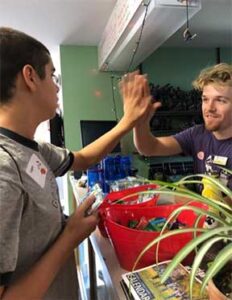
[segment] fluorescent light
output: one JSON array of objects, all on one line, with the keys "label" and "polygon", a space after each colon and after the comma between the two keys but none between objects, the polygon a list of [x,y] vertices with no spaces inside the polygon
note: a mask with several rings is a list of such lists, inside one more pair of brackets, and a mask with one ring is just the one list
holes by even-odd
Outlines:
[{"label": "fluorescent light", "polygon": [[[106,27],[101,41],[98,48],[99,62],[99,69],[107,71],[127,71],[127,69],[137,42],[145,11],[145,7],[143,5],[143,1],[139,0],[118,0],[118,1]],[[156,50],[160,46],[186,22],[186,1],[178,0],[151,0],[149,6],[145,26],[143,32],[141,43],[135,57],[133,66],[135,67],[140,64],[143,60]],[[201,9],[201,0],[189,0],[189,19]],[[126,11],[123,16],[120,16],[123,6]]]}]

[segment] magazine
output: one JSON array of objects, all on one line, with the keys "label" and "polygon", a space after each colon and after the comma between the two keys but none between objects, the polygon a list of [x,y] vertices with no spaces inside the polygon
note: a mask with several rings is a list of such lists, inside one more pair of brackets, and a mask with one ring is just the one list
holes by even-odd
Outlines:
[{"label": "magazine", "polygon": [[[190,300],[189,289],[189,283],[191,267],[185,267],[181,264],[176,268],[174,270],[171,276],[162,284],[160,278],[165,269],[170,261],[166,261],[161,263],[140,269],[133,272],[129,272],[122,275],[122,282],[121,284],[126,295],[127,299],[140,300],[167,300]],[[204,272],[200,270],[199,271],[195,279],[193,290],[193,300],[202,300],[209,299],[206,291],[203,295],[200,295],[201,281],[204,276]]]}]

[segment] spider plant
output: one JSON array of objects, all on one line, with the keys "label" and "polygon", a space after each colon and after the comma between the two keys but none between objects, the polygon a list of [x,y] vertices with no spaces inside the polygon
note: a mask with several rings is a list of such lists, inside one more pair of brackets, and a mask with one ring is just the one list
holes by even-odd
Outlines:
[{"label": "spider plant", "polygon": [[[158,264],[158,254],[160,241],[170,236],[177,235],[183,233],[191,232],[194,234],[194,238],[177,253],[170,263],[161,277],[161,281],[165,282],[178,264],[191,253],[195,250],[195,256],[191,267],[190,282],[190,297],[192,300],[194,279],[198,269],[202,263],[206,254],[213,245],[221,240],[223,246],[206,270],[205,276],[202,282],[201,293],[203,293],[209,282],[226,264],[231,263],[232,257],[232,208],[224,198],[232,199],[232,191],[223,185],[219,180],[203,174],[199,174],[195,175],[190,175],[183,178],[179,181],[175,183],[170,183],[159,181],[150,181],[160,186],[155,192],[162,194],[176,195],[188,199],[185,204],[171,213],[158,237],[148,244],[139,255],[134,265],[133,270],[135,269],[137,264],[146,251],[154,245],[157,244],[156,251],[156,261]],[[177,218],[180,213],[185,210],[192,210],[198,216],[194,225],[192,228],[187,228],[170,231],[166,230],[168,225],[172,220]],[[192,191],[185,187],[191,184],[202,184],[202,180],[204,178],[216,189],[226,195],[220,201],[216,200],[211,197],[206,197]],[[216,228],[199,228],[198,225],[200,218],[207,216],[214,218],[218,224]],[[197,201],[205,204],[209,207],[207,210],[191,206],[192,201]],[[226,170],[228,173],[232,174],[232,171]]]}]

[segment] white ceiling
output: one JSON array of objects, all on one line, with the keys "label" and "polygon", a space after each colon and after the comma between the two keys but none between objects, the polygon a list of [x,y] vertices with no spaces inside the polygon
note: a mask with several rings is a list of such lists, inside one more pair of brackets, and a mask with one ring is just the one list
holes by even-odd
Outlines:
[{"label": "white ceiling", "polygon": [[44,43],[49,47],[53,47],[62,44],[85,45],[97,45],[110,15],[117,0],[0,0],[0,26],[9,26],[25,32],[35,37]]},{"label": "white ceiling", "polygon": [[[98,44],[105,26],[117,0],[0,0],[0,26],[9,26],[27,32],[43,42],[50,48],[56,47],[61,44],[86,45],[96,45]],[[189,43],[184,42],[182,35],[184,26],[163,45],[167,46],[216,47],[232,47],[232,0],[202,0],[202,10],[190,20],[190,29],[191,33],[197,33],[197,37]]]},{"label": "white ceiling", "polygon": [[232,47],[232,0],[202,0],[202,8],[189,22],[190,31],[193,35],[195,32],[198,36],[190,42],[186,43],[183,38],[183,32],[186,27],[186,24],[176,32],[163,46],[188,47],[207,47],[211,48]]}]

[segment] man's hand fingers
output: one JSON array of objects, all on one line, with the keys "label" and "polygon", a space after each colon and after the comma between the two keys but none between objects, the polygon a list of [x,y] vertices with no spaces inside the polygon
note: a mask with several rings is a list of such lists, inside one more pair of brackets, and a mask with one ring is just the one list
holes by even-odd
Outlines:
[{"label": "man's hand fingers", "polygon": [[152,115],[154,115],[154,114],[157,110],[158,108],[162,106],[161,102],[156,102],[152,103],[151,107],[152,107],[151,111],[152,109]]}]

